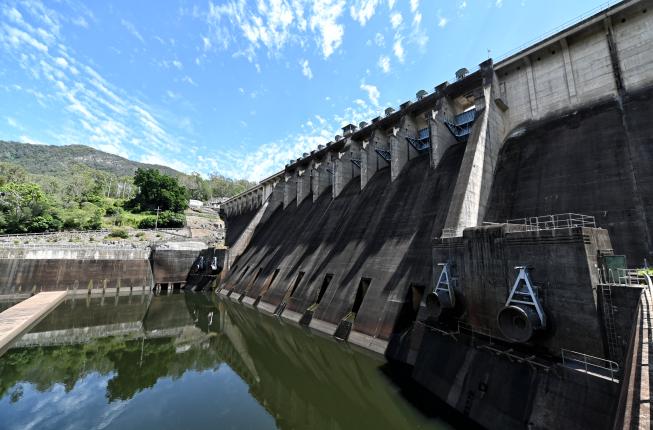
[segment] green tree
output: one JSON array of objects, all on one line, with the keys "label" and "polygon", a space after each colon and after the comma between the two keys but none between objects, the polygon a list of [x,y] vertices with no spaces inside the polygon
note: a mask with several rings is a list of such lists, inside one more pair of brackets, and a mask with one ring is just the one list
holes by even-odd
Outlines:
[{"label": "green tree", "polygon": [[24,168],[14,164],[5,162],[0,162],[0,187],[10,182],[18,183],[27,181],[27,173]]},{"label": "green tree", "polygon": [[0,188],[0,230],[9,233],[39,232],[60,229],[62,224],[61,221],[43,192],[37,184],[28,182],[22,183],[8,182]]},{"label": "green tree", "polygon": [[135,196],[129,201],[128,206],[136,210],[154,210],[158,208],[164,211],[181,212],[188,207],[189,194],[186,188],[180,185],[176,178],[162,174],[157,169],[144,169],[138,168],[134,177],[134,184],[138,190]]},{"label": "green tree", "polygon": [[211,190],[212,197],[231,197],[250,188],[256,184],[245,180],[236,180],[214,173],[209,176],[208,184]]}]

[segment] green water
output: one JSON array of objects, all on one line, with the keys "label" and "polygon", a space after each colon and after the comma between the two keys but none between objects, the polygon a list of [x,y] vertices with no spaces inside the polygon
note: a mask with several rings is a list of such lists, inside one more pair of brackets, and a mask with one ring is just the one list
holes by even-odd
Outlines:
[{"label": "green water", "polygon": [[68,299],[0,358],[0,429],[320,429],[442,429],[450,427],[437,417],[428,402],[417,407],[407,398],[418,397],[423,404],[424,396],[411,394],[382,358],[359,350],[213,295],[178,294],[165,296],[124,296],[116,298]]}]

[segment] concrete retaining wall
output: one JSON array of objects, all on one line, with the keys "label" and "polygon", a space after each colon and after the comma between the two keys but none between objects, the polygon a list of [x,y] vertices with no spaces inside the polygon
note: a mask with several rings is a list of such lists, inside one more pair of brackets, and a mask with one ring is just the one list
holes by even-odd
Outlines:
[{"label": "concrete retaining wall", "polygon": [[[224,266],[224,250],[204,249],[191,250],[177,249],[157,249],[153,251],[149,248],[127,249],[67,247],[60,248],[53,247],[14,247],[0,249],[0,295],[46,291],[75,289],[79,290],[112,288],[121,289],[144,286],[149,289],[156,284],[185,284],[190,280],[195,285],[207,285],[215,279]],[[200,255],[205,256],[205,263],[201,269],[192,267]],[[210,267],[213,257],[217,258],[218,269],[214,270]]]}]

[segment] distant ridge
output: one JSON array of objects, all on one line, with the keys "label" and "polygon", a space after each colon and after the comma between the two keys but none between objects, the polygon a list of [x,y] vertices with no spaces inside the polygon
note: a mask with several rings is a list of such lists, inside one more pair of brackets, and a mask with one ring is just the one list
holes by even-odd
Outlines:
[{"label": "distant ridge", "polygon": [[64,146],[48,145],[41,145],[0,140],[0,162],[9,162],[20,166],[32,174],[50,175],[58,176],[65,172],[69,172],[77,165],[84,165],[90,168],[121,176],[132,176],[137,168],[154,168],[165,174],[176,177],[185,176],[185,174],[169,167],[165,166],[136,162],[116,155],[111,154],[83,145],[68,145]]}]

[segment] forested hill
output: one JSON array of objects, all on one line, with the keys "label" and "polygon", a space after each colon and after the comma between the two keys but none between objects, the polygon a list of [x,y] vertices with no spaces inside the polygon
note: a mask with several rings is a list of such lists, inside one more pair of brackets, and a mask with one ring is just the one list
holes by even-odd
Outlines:
[{"label": "forested hill", "polygon": [[92,169],[103,171],[118,176],[132,176],[137,168],[154,168],[167,175],[179,177],[184,174],[166,166],[147,164],[129,160],[125,158],[82,145],[70,145],[64,146],[28,144],[15,142],[0,141],[0,162],[8,162],[20,166],[32,174],[58,176],[67,174],[75,170],[75,166],[84,165]]}]

